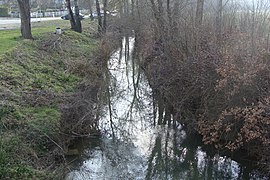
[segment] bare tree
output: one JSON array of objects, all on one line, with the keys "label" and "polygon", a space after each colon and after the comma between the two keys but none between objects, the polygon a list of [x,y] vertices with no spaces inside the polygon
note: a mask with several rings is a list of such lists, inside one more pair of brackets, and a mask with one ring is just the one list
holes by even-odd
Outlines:
[{"label": "bare tree", "polygon": [[196,15],[195,19],[196,35],[196,45],[195,49],[198,49],[201,43],[201,29],[203,18],[203,14],[204,0],[197,0]]},{"label": "bare tree", "polygon": [[70,18],[71,29],[75,30],[76,23],[74,17],[73,12],[71,8],[71,4],[70,0],[66,0],[66,6],[68,10]]},{"label": "bare tree", "polygon": [[82,28],[81,21],[79,13],[78,0],[74,0],[75,10],[75,23],[76,27],[75,25],[75,31],[81,33],[82,32]]},{"label": "bare tree", "polygon": [[93,21],[94,20],[93,11],[93,2],[94,1],[90,0],[88,4],[89,4],[90,15],[90,19]]},{"label": "bare tree", "polygon": [[23,38],[28,39],[32,39],[33,37],[32,38],[31,27],[31,23],[30,8],[30,4],[29,0],[17,0],[18,2],[19,7],[20,11],[21,21],[21,33]]},{"label": "bare tree", "polygon": [[102,27],[103,33],[106,33],[107,25],[107,12],[108,0],[104,0],[103,3],[104,14],[103,23],[103,29]]},{"label": "bare tree", "polygon": [[172,26],[172,18],[171,5],[171,1],[169,0],[167,0],[167,14],[169,22],[169,26],[170,30]]},{"label": "bare tree", "polygon": [[99,0],[96,0],[96,7],[98,18],[98,33],[101,34],[102,32],[102,20],[100,8],[100,4]]},{"label": "bare tree", "polygon": [[222,18],[223,4],[223,0],[218,0],[217,12],[216,23],[216,31],[217,41],[220,46],[221,41],[222,27]]},{"label": "bare tree", "polygon": [[82,31],[81,21],[79,13],[78,1],[76,0],[74,0],[75,12],[75,17],[74,15],[71,7],[71,3],[70,0],[66,0],[66,6],[68,10],[70,18],[71,29],[77,32],[81,33]]},{"label": "bare tree", "polygon": [[203,12],[204,0],[197,0],[196,16],[196,26],[199,27],[202,25],[203,16]]},{"label": "bare tree", "polygon": [[164,39],[165,32],[164,34],[165,30],[165,24],[164,24],[165,22],[163,16],[164,18],[164,11],[163,4],[161,0],[158,0],[158,7],[156,4],[154,0],[150,0],[151,4],[151,6],[154,16],[156,20],[157,27],[156,34],[156,39],[159,40],[164,41],[165,37]]}]

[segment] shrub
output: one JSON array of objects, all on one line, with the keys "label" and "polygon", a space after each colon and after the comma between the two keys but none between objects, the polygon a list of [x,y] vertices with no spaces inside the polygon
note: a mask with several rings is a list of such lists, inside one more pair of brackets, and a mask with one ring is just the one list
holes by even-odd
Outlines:
[{"label": "shrub", "polygon": [[8,12],[8,8],[6,7],[1,7],[0,5],[0,17],[8,17],[9,16]]}]

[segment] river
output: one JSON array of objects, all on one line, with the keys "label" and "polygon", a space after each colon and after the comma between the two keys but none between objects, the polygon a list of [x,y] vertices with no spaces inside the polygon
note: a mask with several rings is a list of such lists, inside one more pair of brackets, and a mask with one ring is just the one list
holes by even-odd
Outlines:
[{"label": "river", "polygon": [[241,157],[236,160],[224,155],[221,155],[212,149],[205,148],[198,137],[187,136],[179,123],[175,129],[165,126],[154,126],[154,114],[151,90],[145,77],[132,56],[132,52],[134,43],[134,38],[124,39],[122,43],[123,47],[112,55],[108,65],[109,65],[111,84],[108,90],[109,96],[108,101],[109,103],[104,110],[105,114],[100,121],[99,126],[102,133],[102,137],[82,141],[81,145],[83,149],[82,153],[76,157],[72,164],[70,171],[66,176],[66,180],[82,180],[91,179],[95,180],[108,179],[134,179],[138,180],[143,179],[210,179],[267,179],[260,176],[258,172],[253,169],[252,163]]}]

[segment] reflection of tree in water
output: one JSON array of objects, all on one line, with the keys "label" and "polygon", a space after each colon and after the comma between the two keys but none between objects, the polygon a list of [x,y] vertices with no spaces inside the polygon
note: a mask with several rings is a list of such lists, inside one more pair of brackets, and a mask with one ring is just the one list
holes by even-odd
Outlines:
[{"label": "reflection of tree in water", "polygon": [[76,179],[76,180],[95,179],[110,179],[114,180],[121,179],[138,179],[136,178],[144,179],[143,171],[144,171],[146,165],[144,157],[139,154],[136,149],[132,143],[126,142],[120,140],[104,139],[100,145],[94,149],[89,149],[87,153],[89,157],[85,160],[81,161],[81,165],[77,164],[80,168],[74,171],[68,176],[67,180]]},{"label": "reflection of tree in water", "polygon": [[[250,169],[245,168],[229,158],[223,157],[213,154],[206,154],[201,147],[201,142],[199,138],[192,136],[186,137],[185,132],[179,126],[176,128],[168,128],[170,121],[167,121],[167,125],[160,123],[155,123],[155,117],[158,112],[158,108],[153,107],[152,96],[151,91],[143,73],[141,73],[136,52],[132,51],[134,39],[126,37],[121,48],[110,61],[110,65],[108,73],[106,77],[109,85],[106,92],[109,106],[107,110],[108,114],[104,119],[105,123],[101,125],[105,132],[111,136],[102,137],[99,149],[90,150],[87,154],[94,153],[88,158],[74,175],[82,177],[74,179],[210,179],[250,179]],[[162,107],[160,112],[162,120],[158,120],[165,122],[166,117],[171,119],[171,116],[166,115],[165,107]],[[154,124],[162,124],[155,127]]]},{"label": "reflection of tree in water", "polygon": [[[239,165],[236,161],[234,161],[230,158],[226,157],[222,157],[217,154],[210,156],[204,152],[198,143],[194,143],[195,139],[187,139],[182,135],[178,134],[177,131],[173,131],[168,129],[166,133],[160,133],[156,138],[151,153],[148,158],[147,164],[147,168],[146,179],[210,179],[250,179],[251,177],[255,178],[254,175],[250,174],[250,169]],[[182,138],[183,141],[178,141]],[[260,179],[258,176],[256,179]]]},{"label": "reflection of tree in water", "polygon": [[[152,135],[155,139],[152,146],[149,146],[151,152],[147,160],[145,178],[148,179],[222,179],[234,179],[241,178],[246,175],[244,172],[245,168],[239,166],[239,164],[229,158],[226,158],[215,155],[210,156],[201,150],[200,144],[194,142],[194,139],[185,139],[184,131],[180,129],[171,129],[167,126],[163,126],[163,131],[159,131],[158,135]],[[126,37],[123,42],[123,46],[119,52],[118,67],[120,71],[115,74],[111,74],[115,91],[110,90],[112,111],[111,118],[111,124],[116,132],[117,137],[125,141],[132,142],[132,139],[139,129],[143,127],[152,128],[151,125],[154,125],[153,118],[156,114],[149,116],[149,109],[146,110],[151,103],[151,96],[143,96],[143,94],[149,93],[148,85],[140,71],[139,64],[137,61],[136,51],[131,51],[134,45],[130,45],[130,38]],[[138,159],[137,155],[130,156],[128,153],[127,155],[119,154],[122,160],[115,164],[130,164],[131,159]],[[125,99],[125,104],[124,111],[121,115],[113,107],[123,99]],[[159,121],[166,121],[166,112],[162,111],[162,116],[159,114]],[[114,161],[113,157],[108,156],[108,158]],[[109,148],[112,155],[113,148]],[[115,149],[115,156],[119,151]],[[146,121],[148,117],[149,122]],[[121,78],[119,82],[119,77]],[[123,148],[121,152],[123,153]]]},{"label": "reflection of tree in water", "polygon": [[158,135],[155,140],[154,147],[152,148],[152,152],[148,159],[148,165],[147,170],[146,179],[176,179],[188,177],[187,175],[190,169],[189,166],[189,157],[187,157],[187,149],[180,146],[179,145],[184,138],[184,134],[180,134],[173,131],[174,130],[167,129],[167,132]]},{"label": "reflection of tree in water", "polygon": [[115,53],[115,57],[112,57],[110,64],[110,70],[107,76],[109,80],[109,86],[107,90],[107,95],[109,114],[109,118],[110,130],[107,129],[107,132],[110,131],[113,137],[118,135],[118,138],[129,137],[136,129],[141,128],[145,124],[146,116],[149,116],[149,112],[147,110],[152,108],[148,99],[150,95],[149,94],[149,90],[144,90],[149,87],[144,85],[146,84],[144,77],[141,74],[139,63],[137,63],[136,53],[133,49],[134,45],[133,43],[134,39],[129,37],[124,37],[122,44],[123,44],[119,51]]}]

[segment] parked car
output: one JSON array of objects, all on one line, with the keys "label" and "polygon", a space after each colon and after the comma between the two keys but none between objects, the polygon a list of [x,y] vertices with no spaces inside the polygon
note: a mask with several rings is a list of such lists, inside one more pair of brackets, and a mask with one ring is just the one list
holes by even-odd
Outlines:
[{"label": "parked car", "polygon": [[[70,20],[70,14],[65,14],[67,15],[61,16],[61,19],[66,20]],[[80,20],[84,19],[84,16],[81,14],[80,13],[79,18]],[[75,14],[74,17],[75,19]]]}]

